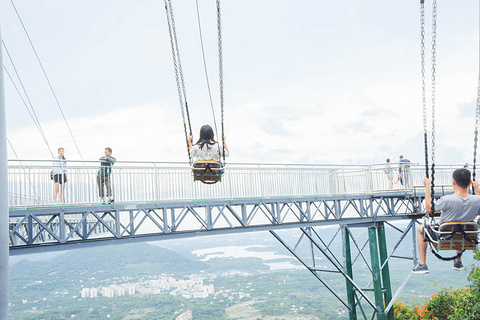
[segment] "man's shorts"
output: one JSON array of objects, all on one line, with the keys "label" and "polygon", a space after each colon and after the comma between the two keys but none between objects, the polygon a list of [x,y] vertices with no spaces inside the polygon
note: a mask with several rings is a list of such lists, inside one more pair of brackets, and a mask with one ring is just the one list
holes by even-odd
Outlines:
[{"label": "man's shorts", "polygon": [[[434,230],[437,231],[438,231],[438,226],[436,225],[434,226],[432,231],[432,227],[430,225],[426,225],[428,226],[424,226],[423,231],[424,238],[424,242],[427,242],[431,240],[438,241],[437,233],[434,232],[433,229]],[[429,236],[426,235],[427,231]]]}]

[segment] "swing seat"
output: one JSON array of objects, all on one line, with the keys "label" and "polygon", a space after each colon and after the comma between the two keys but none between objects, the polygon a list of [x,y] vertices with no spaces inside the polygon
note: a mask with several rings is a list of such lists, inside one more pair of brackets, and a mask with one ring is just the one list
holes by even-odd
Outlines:
[{"label": "swing seat", "polygon": [[194,181],[200,181],[206,184],[213,184],[221,181],[222,175],[224,170],[222,164],[213,160],[200,160],[193,163],[192,168],[193,175],[194,177]]},{"label": "swing seat", "polygon": [[479,226],[476,222],[447,222],[442,224],[438,228],[430,228],[430,231],[434,233],[434,236],[426,232],[428,239],[437,251],[444,250],[477,250],[479,233],[480,233]]}]

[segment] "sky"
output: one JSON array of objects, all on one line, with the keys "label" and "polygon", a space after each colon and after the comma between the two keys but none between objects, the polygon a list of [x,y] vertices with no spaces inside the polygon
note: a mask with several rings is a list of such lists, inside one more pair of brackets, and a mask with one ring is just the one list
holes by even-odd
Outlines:
[{"label": "sky", "polygon": [[[379,164],[388,157],[397,162],[400,153],[413,162],[424,162],[420,51],[420,1],[347,0],[343,1],[231,0],[222,2],[222,14],[225,108],[225,132],[231,155],[228,161],[234,163]],[[108,145],[118,160],[167,161],[188,161],[183,125],[176,87],[164,2],[149,0],[41,0],[14,0],[55,92],[81,152],[81,157],[76,148],[10,1],[0,1],[0,22],[2,37],[13,60],[54,154],[59,146],[65,148],[67,160],[97,160]],[[479,3],[471,0],[438,3],[436,114],[436,163],[441,164],[460,164],[472,161],[479,64]],[[175,18],[194,138],[203,124],[214,125],[206,83],[194,0],[173,1]],[[50,159],[51,155],[10,80],[5,74],[5,94],[8,137],[20,159]],[[207,67],[218,126],[220,120],[215,0],[202,0],[199,4]],[[426,0],[426,65],[428,121],[431,117],[431,1]],[[4,50],[3,56],[6,69],[14,76],[12,64]],[[16,157],[8,146],[9,160]]]}]

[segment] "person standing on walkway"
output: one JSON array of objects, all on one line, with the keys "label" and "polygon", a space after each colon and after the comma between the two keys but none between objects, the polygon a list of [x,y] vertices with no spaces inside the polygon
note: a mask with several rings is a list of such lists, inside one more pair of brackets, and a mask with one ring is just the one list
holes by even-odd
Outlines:
[{"label": "person standing on walkway", "polygon": [[59,199],[60,203],[65,203],[64,195],[65,185],[67,181],[66,170],[66,165],[64,153],[64,148],[60,147],[58,150],[58,156],[54,157],[54,160],[52,166],[52,178],[54,181],[54,188],[55,186],[54,192],[53,203],[57,203],[57,196],[60,191]]},{"label": "person standing on walkway", "polygon": [[409,160],[403,157],[403,155],[399,155],[399,172],[401,176],[401,181],[405,188],[412,188],[412,184],[411,183],[412,179],[411,177],[410,166],[413,165],[418,165],[418,163],[413,163]]},{"label": "person standing on walkway", "polygon": [[387,158],[386,161],[387,164],[385,169],[384,169],[388,179],[389,183],[389,189],[392,190],[393,188],[393,182],[395,175],[395,171],[391,164],[390,158]]},{"label": "person standing on walkway", "polygon": [[101,161],[101,166],[98,171],[96,179],[97,179],[97,183],[99,190],[99,196],[102,200],[102,204],[106,204],[105,196],[105,192],[107,199],[107,203],[113,203],[114,199],[112,197],[112,183],[111,179],[112,169],[113,164],[116,162],[116,158],[112,156],[112,148],[108,147],[104,149],[105,156],[98,159]]}]

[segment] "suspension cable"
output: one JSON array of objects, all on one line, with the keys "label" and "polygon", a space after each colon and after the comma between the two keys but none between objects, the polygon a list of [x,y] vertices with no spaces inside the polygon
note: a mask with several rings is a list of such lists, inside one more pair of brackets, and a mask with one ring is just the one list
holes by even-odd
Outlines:
[{"label": "suspension cable", "polygon": [[223,163],[225,163],[225,144],[224,121],[224,93],[223,70],[223,49],[222,36],[221,15],[220,0],[216,0],[217,10],[217,30],[218,46],[219,68],[219,79],[220,95],[220,99],[221,117],[222,149]]},{"label": "suspension cable", "polygon": [[12,58],[8,49],[4,41],[2,40],[2,44],[13,68],[24,94],[28,102],[28,106],[27,104],[9,71],[4,64],[3,67],[7,75],[12,83],[23,103],[28,112],[40,133],[44,141],[51,156],[53,157],[52,151],[42,127],[39,120],[34,107],[27,92],[22,80],[16,67],[16,65]]},{"label": "suspension cable", "polygon": [[33,190],[34,194],[35,197],[38,198],[37,190],[36,189],[30,178],[30,174],[27,174],[27,171],[20,160],[20,159],[16,151],[8,137],[7,136],[7,141],[12,150],[22,169],[24,173],[24,175],[28,181],[30,185],[31,190]]},{"label": "suspension cable", "polygon": [[24,31],[29,42],[31,46],[45,78],[51,91],[55,101],[58,107],[72,139],[79,154],[81,159],[84,160],[84,159],[68,122],[55,92],[39,56],[31,39],[22,19],[13,1],[14,0],[10,0],[11,3],[21,24]]},{"label": "suspension cable", "polygon": [[431,197],[432,201],[431,212],[433,217],[435,211],[434,198],[434,192],[435,180],[434,182],[435,174],[435,153],[436,149],[435,130],[435,114],[436,90],[435,92],[436,84],[436,45],[437,13],[437,0],[433,0],[432,3],[433,10],[432,13],[432,94],[432,131],[431,135],[432,139],[431,158],[432,162],[431,169],[431,175],[432,179],[431,184]]},{"label": "suspension cable", "polygon": [[[24,105],[38,130],[43,140],[44,141],[51,156],[54,157],[47,139],[39,121],[37,117],[36,116],[33,106],[31,106],[32,110],[33,111],[30,110],[21,93],[19,89],[15,83],[11,75],[4,65],[3,67],[6,73],[17,92]],[[27,94],[27,98],[28,100],[28,96]]]},{"label": "suspension cable", "polygon": [[[477,91],[477,99],[476,114],[475,119],[474,140],[473,161],[473,172],[472,176],[473,180],[476,180],[476,161],[477,153],[478,135],[478,131],[480,116],[480,41],[479,43],[479,77]],[[475,189],[473,185],[472,186],[472,194],[475,194]],[[479,17],[479,34],[480,32],[480,15]]]},{"label": "suspension cable", "polygon": [[[175,76],[179,101],[182,117],[186,142],[187,152],[190,164],[192,164],[192,158],[190,153],[189,142],[189,135],[192,135],[191,125],[188,107],[185,85],[181,63],[176,33],[175,22],[173,12],[173,7],[170,0],[164,0],[169,33],[174,69]],[[189,130],[187,132],[187,125]]]},{"label": "suspension cable", "polygon": [[[8,71],[5,65],[3,66],[5,71],[9,77],[16,90],[35,124],[39,130],[41,135],[44,139],[48,147],[49,152],[53,155],[51,151],[50,147],[47,141],[34,107],[27,92],[19,73],[15,63],[3,39],[1,40],[3,48],[4,46],[5,51],[20,84],[24,94],[29,104],[27,105],[13,79],[13,78]],[[31,107],[29,109],[28,105]]]},{"label": "suspension cable", "polygon": [[[216,120],[212,96],[211,92],[209,79],[208,74],[208,70],[206,62],[204,47],[200,16],[199,9],[198,0],[195,0],[198,26],[199,33],[200,39],[201,49],[203,61],[204,70],[206,81],[209,98],[212,113],[215,132],[215,136],[216,134],[218,141],[218,133]],[[219,12],[219,4],[217,0],[217,21],[218,23]],[[218,149],[219,155],[221,155],[219,143],[218,145]],[[221,44],[219,41],[219,51],[220,49]],[[218,29],[218,24],[217,25],[217,31]],[[221,35],[221,30],[220,33]]]}]

